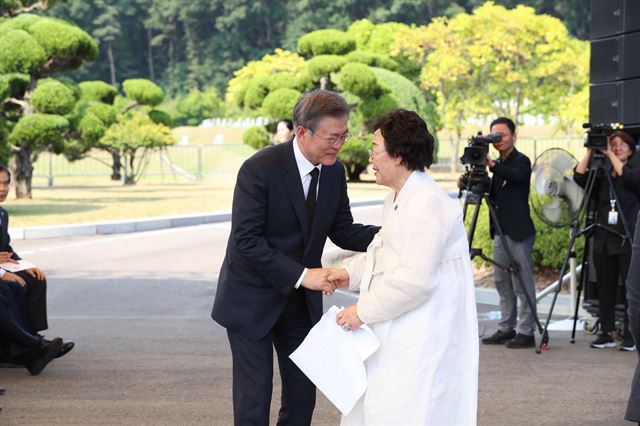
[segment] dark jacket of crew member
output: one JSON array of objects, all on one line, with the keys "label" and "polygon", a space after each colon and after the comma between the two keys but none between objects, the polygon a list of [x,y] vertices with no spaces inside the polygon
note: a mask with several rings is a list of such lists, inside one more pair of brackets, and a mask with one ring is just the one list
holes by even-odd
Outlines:
[{"label": "dark jacket of crew member", "polygon": [[[495,208],[500,227],[503,233],[516,241],[523,241],[535,235],[535,229],[531,216],[528,202],[531,171],[531,163],[528,157],[515,149],[506,158],[497,160],[494,166],[490,169],[493,174],[491,181],[489,197]],[[491,237],[494,238],[496,230],[491,218]]]},{"label": "dark jacket of crew member", "polygon": [[[627,252],[631,250],[630,242],[622,239],[621,235],[626,235],[621,217],[615,225],[608,224],[608,218],[611,207],[610,201],[612,196],[608,180],[603,173],[611,173],[611,165],[607,164],[599,173],[594,184],[592,197],[596,206],[596,222],[613,230],[615,232],[610,232],[603,228],[598,227],[594,233],[593,244],[596,252],[607,252],[612,255]],[[635,161],[630,161],[638,154],[634,154],[627,164],[623,165],[623,174],[619,176],[612,176],[612,182],[620,205],[615,208],[624,216],[632,236],[635,229],[635,219],[640,209],[640,169],[634,166]],[[575,183],[584,188],[588,178],[588,173],[579,173],[577,170],[574,174]]]}]

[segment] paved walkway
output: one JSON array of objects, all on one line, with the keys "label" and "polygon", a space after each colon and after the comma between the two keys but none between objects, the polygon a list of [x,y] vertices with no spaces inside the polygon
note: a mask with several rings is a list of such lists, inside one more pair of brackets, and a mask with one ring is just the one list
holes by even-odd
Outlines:
[{"label": "paved walkway", "polygon": [[[0,397],[0,425],[231,425],[231,360],[224,330],[208,318],[216,287],[217,272],[223,256],[230,225],[223,223],[131,234],[16,241],[16,251],[49,272],[49,307],[51,328],[46,335],[75,339],[77,346],[68,356],[55,361],[38,376],[30,376],[24,369],[0,369],[0,383],[7,388],[7,394]],[[481,346],[480,357],[479,425],[630,425],[622,420],[636,355],[615,350],[594,350],[587,347],[592,337],[580,332],[576,344],[571,346],[567,332],[552,332],[551,349],[538,355],[532,350],[510,350],[503,347]],[[320,394],[313,424],[334,425],[339,423],[338,411]],[[362,222],[376,223],[378,210],[374,208],[358,208],[353,211]],[[341,293],[328,302],[343,305],[353,303],[353,296]],[[279,378],[275,375],[273,413],[278,408]],[[482,320],[481,325],[489,333],[493,331],[495,320]],[[496,308],[489,305],[478,305],[481,314]]]}]

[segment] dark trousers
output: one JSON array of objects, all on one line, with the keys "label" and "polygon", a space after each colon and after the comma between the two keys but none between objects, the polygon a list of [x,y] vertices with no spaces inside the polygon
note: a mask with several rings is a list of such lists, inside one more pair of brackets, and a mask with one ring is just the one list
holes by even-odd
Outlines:
[{"label": "dark trousers", "polygon": [[291,292],[285,309],[270,333],[258,340],[249,339],[228,330],[228,334],[233,360],[233,391],[234,425],[239,426],[268,426],[272,393],[273,363],[273,347],[276,349],[282,384],[281,406],[277,425],[310,426],[315,404],[316,388],[295,364],[289,359],[289,355],[302,343],[312,326],[303,289],[298,289]]},{"label": "dark trousers", "polygon": [[22,315],[22,311],[17,302],[12,288],[5,282],[0,282],[0,335],[4,339],[8,341],[8,346],[10,353],[5,355],[12,356],[25,352],[29,349],[37,348],[41,341],[40,337],[31,333],[27,329],[26,324]]},{"label": "dark trousers", "polygon": [[40,281],[23,271],[16,273],[26,281],[26,307],[25,318],[28,330],[33,333],[48,329],[47,314],[47,303],[46,299],[47,289],[47,284],[46,280]]},{"label": "dark trousers", "polygon": [[[613,255],[608,254],[605,250],[605,252],[594,252],[594,265],[596,270],[599,307],[599,318],[602,331],[606,332],[610,332],[614,329],[615,317],[615,308],[619,285],[619,282],[626,283],[630,263],[631,253],[629,252]],[[623,326],[623,337],[630,337],[628,316],[627,313],[627,299],[625,294],[624,301],[625,308]],[[627,292],[623,290],[623,295]]]}]

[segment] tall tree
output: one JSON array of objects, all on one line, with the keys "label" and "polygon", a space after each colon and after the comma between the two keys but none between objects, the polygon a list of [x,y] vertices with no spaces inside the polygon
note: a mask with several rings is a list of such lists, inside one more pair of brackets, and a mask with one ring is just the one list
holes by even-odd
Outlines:
[{"label": "tall tree", "polygon": [[116,70],[113,47],[114,42],[120,34],[120,20],[118,14],[118,9],[116,5],[106,0],[96,0],[95,7],[98,11],[97,17],[93,21],[95,28],[93,31],[93,36],[102,43],[106,44],[106,49],[109,65],[111,84],[117,87]]},{"label": "tall tree", "polygon": [[24,13],[28,13],[46,10],[60,1],[61,0],[0,0],[0,15],[8,18],[17,16]]},{"label": "tall tree", "polygon": [[[63,150],[64,133],[68,128],[69,122],[65,116],[71,112],[75,104],[77,93],[73,88],[54,80],[43,79],[57,72],[76,68],[86,61],[95,59],[98,53],[97,45],[88,34],[77,27],[56,19],[27,14],[22,14],[17,17],[0,22],[0,75],[21,75],[23,80],[29,82],[20,90],[11,90],[5,93],[5,98],[1,105],[3,117],[15,123],[9,136],[15,165],[16,194],[18,198],[31,198],[32,165],[40,152],[51,147],[58,152]],[[38,84],[42,79],[43,85]]]},{"label": "tall tree", "polygon": [[558,115],[563,101],[581,92],[588,84],[588,49],[585,42],[570,38],[565,26],[557,19],[547,15],[537,15],[533,8],[521,6],[509,10],[489,2],[475,10],[473,14],[460,14],[451,19],[441,18],[435,19],[429,26],[418,30],[404,42],[407,52],[413,52],[417,61],[425,63],[420,77],[424,88],[433,91],[437,96],[440,115],[446,128],[459,136],[451,141],[454,154],[460,142],[460,131],[470,117],[480,117],[492,115],[507,115],[518,121],[524,113],[542,116],[548,120]]}]

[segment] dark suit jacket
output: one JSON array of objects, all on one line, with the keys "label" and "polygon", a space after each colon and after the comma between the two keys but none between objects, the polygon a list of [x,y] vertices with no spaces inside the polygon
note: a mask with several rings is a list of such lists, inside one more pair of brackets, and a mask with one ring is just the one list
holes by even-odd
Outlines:
[{"label": "dark suit jacket", "polygon": [[[635,342],[637,348],[640,348],[640,212],[637,217],[632,254],[631,263],[627,278],[626,289],[626,294],[628,305],[629,328]],[[634,376],[626,414],[625,418],[630,421],[640,422],[640,352],[637,352],[639,357]]]},{"label": "dark suit jacket", "polygon": [[[234,193],[231,230],[224,261],[219,274],[217,291],[211,317],[221,325],[250,339],[258,339],[265,336],[273,327],[285,307],[287,296],[293,289],[305,267],[321,267],[321,257],[327,237],[344,249],[364,251],[380,227],[354,224],[349,205],[344,168],[341,163],[322,167],[314,221],[309,230],[304,194],[291,141],[263,149],[247,160],[240,168]],[[316,323],[322,315],[322,293],[301,288],[295,291],[305,291],[311,322]]]},{"label": "dark suit jacket", "polygon": [[[531,162],[527,156],[514,149],[506,159],[497,161],[492,171],[493,175],[491,181],[489,197],[495,208],[499,224],[504,234],[516,241],[523,241],[535,235],[535,230],[531,216],[528,202],[531,172]],[[494,238],[495,232],[493,221],[491,218],[491,237]]]},{"label": "dark suit jacket", "polygon": [[[640,206],[640,168],[634,166],[636,154],[629,161],[623,168],[623,176],[611,178],[620,204],[617,207],[617,211],[623,214],[629,226],[632,236],[635,229],[635,222]],[[608,179],[602,174],[611,172],[610,164],[599,171],[600,175],[596,179],[591,197],[596,209],[596,222],[609,227],[624,236],[625,232],[620,216],[616,225],[608,225],[608,214],[611,209]],[[631,247],[628,241],[623,241],[621,237],[602,228],[596,228],[593,240],[595,250],[601,253],[605,252],[606,247],[608,254],[619,254],[631,251]],[[588,178],[588,173],[582,174],[575,171],[574,179],[577,184],[584,188]]]},{"label": "dark suit jacket", "polygon": [[15,253],[10,244],[10,236],[8,230],[9,217],[8,213],[4,208],[0,207],[0,251],[9,251],[13,253],[12,257],[14,260],[18,260],[22,259]]}]

